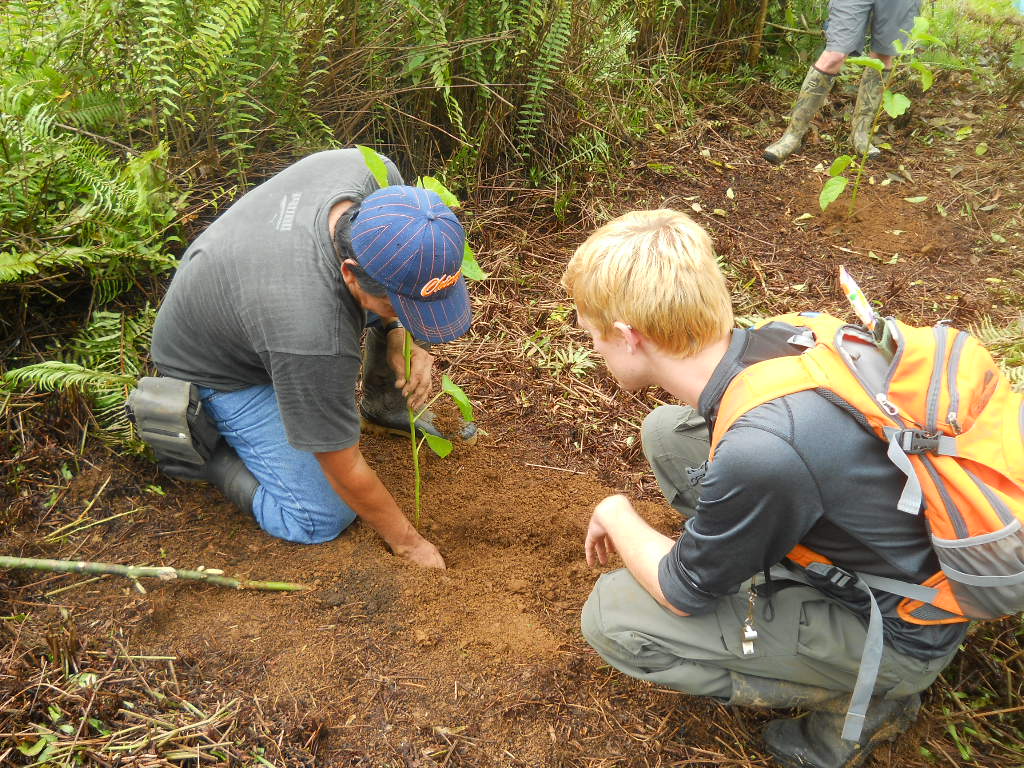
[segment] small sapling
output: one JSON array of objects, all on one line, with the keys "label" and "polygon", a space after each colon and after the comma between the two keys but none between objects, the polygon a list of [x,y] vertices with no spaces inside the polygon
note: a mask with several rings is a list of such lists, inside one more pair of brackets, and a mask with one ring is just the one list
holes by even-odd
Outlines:
[{"label": "small sapling", "polygon": [[924,64],[909,57],[924,44],[943,44],[928,32],[929,20],[923,17],[916,17],[913,27],[907,34],[907,41],[905,45],[898,39],[892,42],[897,51],[891,67],[886,70],[882,61],[873,57],[863,56],[851,57],[846,60],[847,64],[875,69],[884,76],[882,99],[872,120],[868,141],[860,157],[845,154],[835,158],[829,170],[829,175],[819,195],[819,204],[823,212],[844,193],[850,180],[845,174],[851,166],[856,169],[847,215],[852,215],[871,149],[871,142],[877,130],[880,117],[883,111],[893,119],[902,115],[911,107],[911,101],[905,94],[893,91],[892,86],[896,74],[902,69],[912,69],[917,73],[923,91],[927,91],[934,83],[934,73]]}]

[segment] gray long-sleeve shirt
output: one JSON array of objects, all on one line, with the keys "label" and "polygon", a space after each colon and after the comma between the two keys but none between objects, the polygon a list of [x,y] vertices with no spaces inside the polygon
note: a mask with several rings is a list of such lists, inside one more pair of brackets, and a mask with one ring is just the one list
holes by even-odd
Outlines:
[{"label": "gray long-sleeve shirt", "polygon": [[[939,570],[922,518],[897,511],[896,504],[906,479],[887,458],[884,444],[860,426],[850,414],[812,390],[781,397],[746,412],[723,436],[701,482],[696,514],[686,522],[684,534],[660,564],[659,583],[670,604],[693,615],[708,611],[718,596],[735,593],[743,581],[779,562],[799,543],[810,548],[844,568],[918,583]],[[699,411],[712,424],[722,397],[731,380],[752,361],[794,352],[785,341],[795,330],[776,326],[760,332],[736,330],[728,350],[700,397]],[[885,641],[905,654],[924,659],[943,656],[962,640],[967,624],[924,626],[907,623],[894,613],[900,597],[875,593],[884,617]],[[867,597],[852,588],[829,593],[867,619]]]}]

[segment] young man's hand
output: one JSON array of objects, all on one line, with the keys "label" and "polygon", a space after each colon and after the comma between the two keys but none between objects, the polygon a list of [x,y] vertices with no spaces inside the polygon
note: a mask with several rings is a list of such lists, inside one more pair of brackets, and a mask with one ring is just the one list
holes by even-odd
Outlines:
[{"label": "young man's hand", "polygon": [[411,408],[418,412],[429,400],[432,390],[432,374],[434,358],[428,351],[415,344],[412,345],[411,366],[411,374],[407,382],[405,374],[404,346],[406,331],[402,328],[395,328],[387,334],[388,361],[396,375],[396,387],[401,389]]},{"label": "young man's hand", "polygon": [[403,545],[391,547],[395,554],[404,558],[419,566],[433,568],[446,569],[445,563],[436,546],[419,535],[418,540],[409,545]]},{"label": "young man's hand", "polygon": [[598,504],[591,516],[585,540],[585,550],[587,564],[592,567],[599,563],[606,566],[610,554],[616,551],[614,543],[602,518],[606,514],[610,513],[614,514],[614,508],[624,506],[632,511],[632,506],[626,498],[620,495],[608,497]]},{"label": "young man's hand", "polygon": [[585,543],[586,561],[592,567],[597,564],[606,565],[610,554],[617,552],[632,575],[659,603],[677,615],[688,615],[668,603],[660,587],[658,573],[660,561],[673,549],[674,541],[653,528],[638,515],[629,499],[623,495],[617,494],[605,498],[596,506],[589,522]]}]

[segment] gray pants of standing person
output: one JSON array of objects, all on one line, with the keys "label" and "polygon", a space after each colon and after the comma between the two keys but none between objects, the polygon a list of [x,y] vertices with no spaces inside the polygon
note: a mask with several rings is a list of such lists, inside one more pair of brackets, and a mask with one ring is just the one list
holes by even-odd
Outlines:
[{"label": "gray pants of standing person", "polygon": [[[749,606],[747,583],[736,594],[720,597],[713,612],[683,618],[661,607],[624,568],[601,576],[583,609],[582,630],[587,640],[612,667],[630,676],[693,695],[700,695],[749,706],[785,707],[815,704],[807,696],[850,692],[854,688],[866,634],[865,621],[845,607],[812,587],[796,586],[779,591],[771,599],[771,611],[767,599],[756,599],[754,620],[757,636],[751,655],[742,652],[742,633]],[[661,406],[646,418],[642,431],[644,451],[666,499],[685,517],[691,516],[697,499],[685,469],[706,462],[709,450],[708,433],[703,419],[689,407]],[[953,655],[927,661],[905,656],[886,646],[875,692],[893,700],[921,691],[931,684]],[[779,579],[787,572],[778,566]]]}]

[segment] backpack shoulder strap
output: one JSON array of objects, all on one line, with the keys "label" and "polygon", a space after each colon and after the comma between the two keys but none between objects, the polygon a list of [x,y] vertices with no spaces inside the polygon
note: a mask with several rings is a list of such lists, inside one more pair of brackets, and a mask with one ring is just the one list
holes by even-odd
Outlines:
[{"label": "backpack shoulder strap", "polygon": [[720,439],[737,420],[753,408],[789,394],[819,387],[828,379],[828,373],[816,359],[831,355],[836,334],[843,325],[842,321],[829,315],[813,313],[808,315],[790,314],[770,318],[757,325],[758,329],[773,323],[784,323],[809,332],[807,351],[799,355],[786,355],[765,360],[752,364],[738,374],[729,385],[721,400],[711,439],[711,458]]},{"label": "backpack shoulder strap", "polygon": [[786,395],[816,387],[817,383],[810,374],[801,356],[788,356],[763,361],[750,366],[737,375],[729,385],[721,400],[711,439],[711,459],[719,441],[728,429],[743,415],[757,406]]}]

